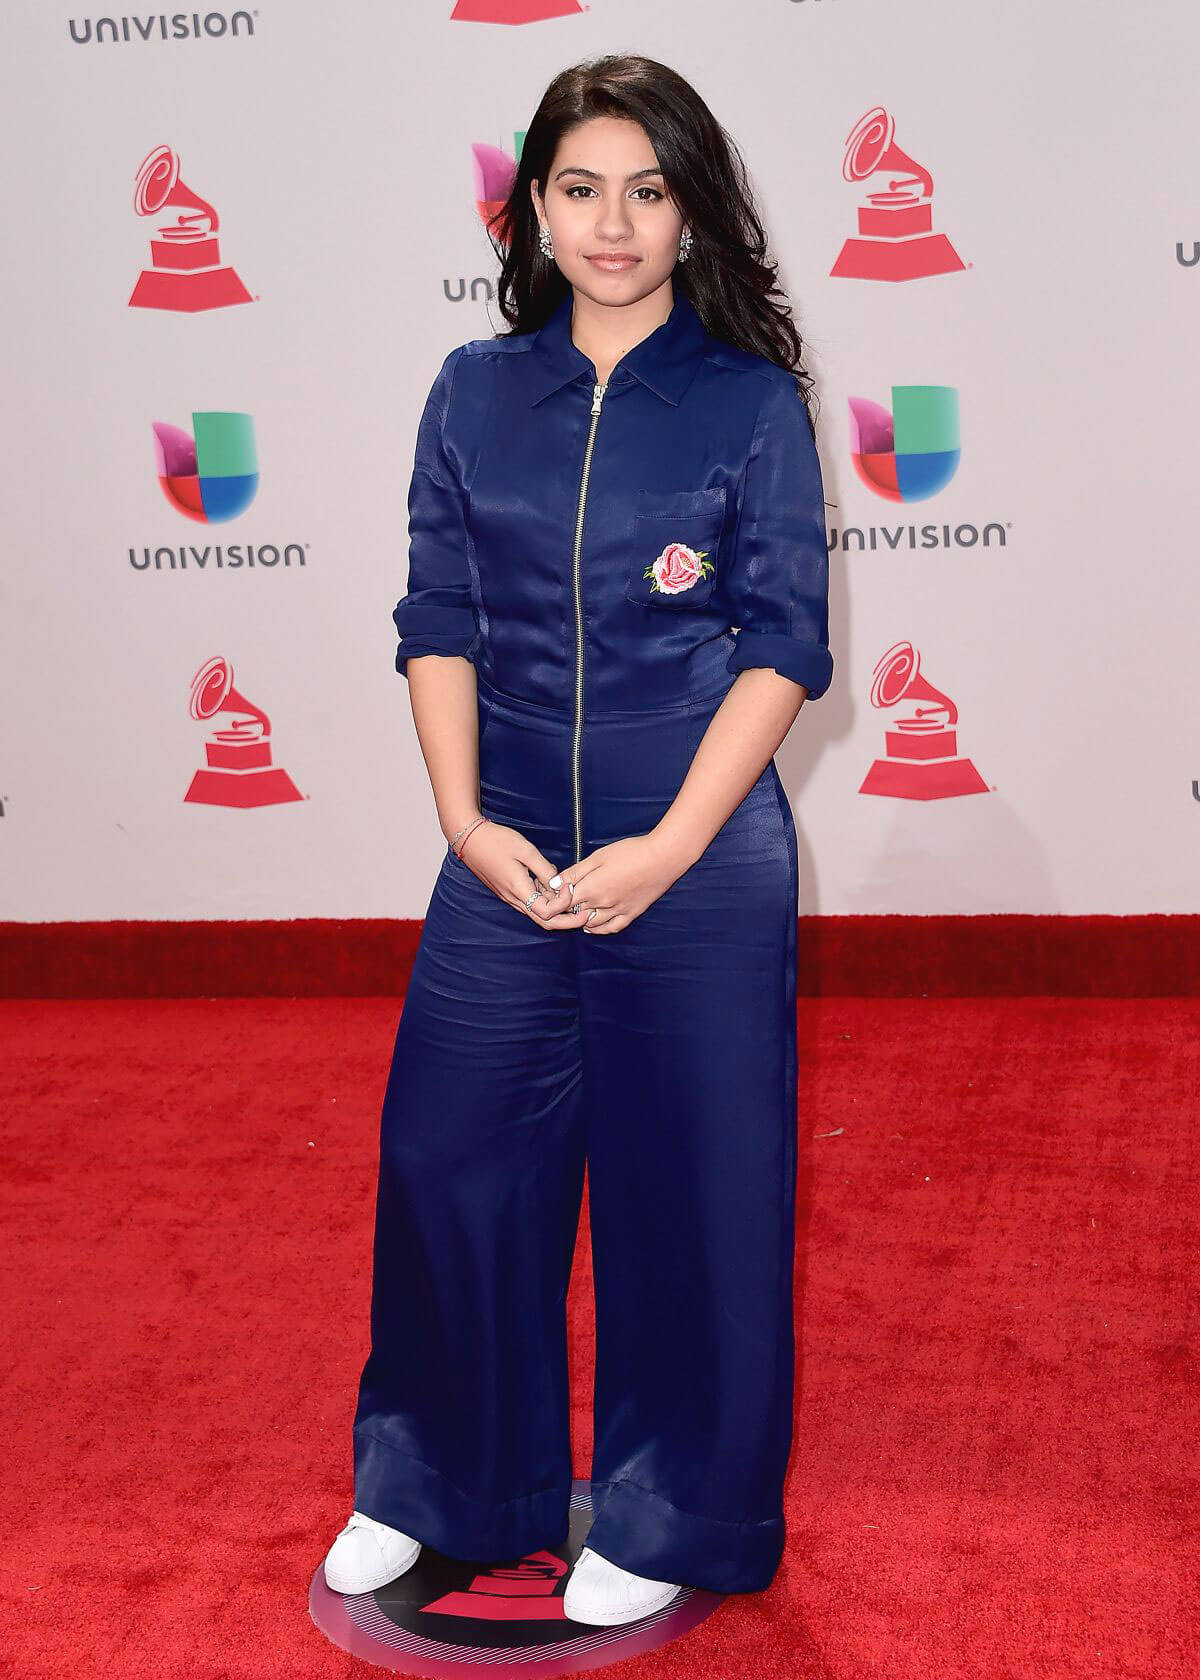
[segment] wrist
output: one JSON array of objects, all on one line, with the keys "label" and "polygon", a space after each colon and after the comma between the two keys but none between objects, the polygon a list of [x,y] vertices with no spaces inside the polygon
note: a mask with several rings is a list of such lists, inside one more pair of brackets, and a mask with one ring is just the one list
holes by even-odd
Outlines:
[{"label": "wrist", "polygon": [[648,838],[662,857],[665,865],[676,877],[696,862],[703,852],[705,844],[694,834],[665,817],[647,834]]},{"label": "wrist", "polygon": [[442,824],[443,834],[448,843],[453,843],[455,835],[460,836],[465,829],[479,820],[482,814],[477,807],[471,810],[455,813],[455,821],[448,820]]}]

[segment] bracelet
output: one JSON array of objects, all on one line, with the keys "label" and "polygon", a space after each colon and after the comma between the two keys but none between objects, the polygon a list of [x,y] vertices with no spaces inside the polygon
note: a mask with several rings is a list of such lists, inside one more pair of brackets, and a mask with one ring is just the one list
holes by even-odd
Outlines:
[{"label": "bracelet", "polygon": [[477,817],[467,824],[463,825],[449,841],[448,844],[453,848],[459,839],[473,824],[478,822],[479,818]]},{"label": "bracelet", "polygon": [[485,816],[480,816],[474,820],[471,824],[467,825],[464,837],[460,845],[456,849],[452,844],[450,849],[455,851],[455,855],[461,858],[463,848],[465,847],[466,840],[476,827],[483,822],[490,820]]}]

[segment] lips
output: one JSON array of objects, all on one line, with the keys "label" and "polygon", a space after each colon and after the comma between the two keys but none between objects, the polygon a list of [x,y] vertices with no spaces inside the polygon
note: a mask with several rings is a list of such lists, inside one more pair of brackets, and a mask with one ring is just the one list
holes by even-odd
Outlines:
[{"label": "lips", "polygon": [[588,260],[598,267],[616,272],[635,266],[639,259],[625,255],[610,255],[599,254],[589,256]]}]

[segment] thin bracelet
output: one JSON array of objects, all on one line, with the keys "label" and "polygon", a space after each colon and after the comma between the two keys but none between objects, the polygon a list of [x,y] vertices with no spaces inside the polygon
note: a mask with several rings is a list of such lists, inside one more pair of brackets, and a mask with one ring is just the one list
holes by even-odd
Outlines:
[{"label": "thin bracelet", "polygon": [[485,821],[489,821],[488,817],[481,817],[477,823],[469,830],[467,835],[459,846],[458,853],[461,860],[462,851],[465,848],[466,840],[479,824]]},{"label": "thin bracelet", "polygon": [[456,851],[456,855],[461,859],[462,851],[465,846],[466,840],[475,829],[483,822],[490,820],[485,816],[479,816],[468,828],[465,836]]},{"label": "thin bracelet", "polygon": [[479,822],[478,817],[459,829],[453,837],[449,840],[448,844],[453,848],[459,839],[473,824]]}]

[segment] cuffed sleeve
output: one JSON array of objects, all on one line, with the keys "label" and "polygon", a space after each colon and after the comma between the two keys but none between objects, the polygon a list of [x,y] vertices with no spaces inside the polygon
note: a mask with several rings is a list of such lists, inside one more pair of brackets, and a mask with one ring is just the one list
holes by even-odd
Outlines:
[{"label": "cuffed sleeve", "polygon": [[808,689],[808,699],[817,699],[830,687],[834,664],[828,645],[828,552],[821,467],[804,400],[790,375],[787,380],[773,381],[760,409],[747,462],[727,586],[737,638],[726,667],[731,674],[752,666],[769,666]]},{"label": "cuffed sleeve", "polygon": [[477,615],[472,598],[463,490],[446,447],[444,435],[454,378],[463,347],[459,346],[446,357],[428,396],[418,430],[413,471],[408,498],[409,542],[408,588],[391,615],[401,640],[395,656],[396,670],[407,677],[407,660],[425,654],[460,655],[473,661],[481,640]]}]

